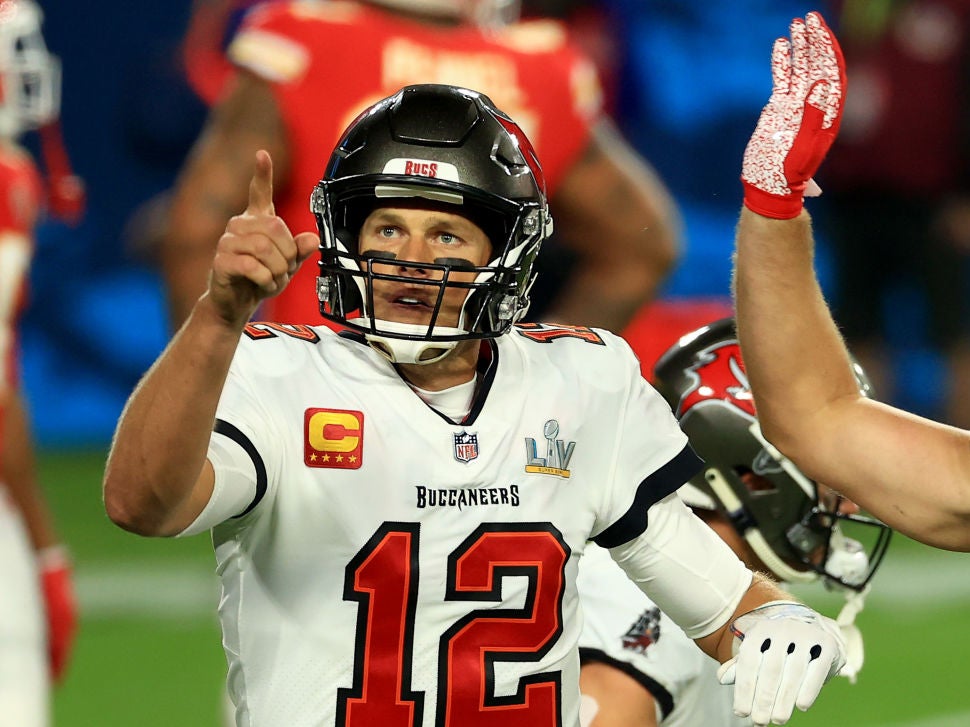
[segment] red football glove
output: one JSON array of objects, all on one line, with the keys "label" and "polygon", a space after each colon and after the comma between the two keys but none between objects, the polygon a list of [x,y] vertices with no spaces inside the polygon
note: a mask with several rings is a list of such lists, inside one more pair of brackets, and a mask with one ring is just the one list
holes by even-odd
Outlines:
[{"label": "red football glove", "polygon": [[42,151],[47,172],[48,183],[47,187],[49,212],[56,218],[72,226],[76,226],[82,219],[86,205],[86,195],[84,182],[80,177],[74,174],[66,150],[60,124],[55,120],[39,128]]},{"label": "red football glove", "polygon": [[744,205],[760,215],[778,219],[795,218],[802,210],[806,188],[835,139],[841,120],[846,83],[844,59],[837,40],[818,13],[810,12],[804,20],[794,19],[790,27],[791,41],[780,37],[774,44],[772,54],[773,91],[744,152],[741,178],[744,186]]},{"label": "red football glove", "polygon": [[71,226],[76,226],[82,219],[86,205],[86,195],[84,182],[81,178],[75,175],[50,177],[48,184],[48,199],[50,212],[53,216]]},{"label": "red football glove", "polygon": [[38,558],[42,589],[46,610],[48,630],[48,646],[52,679],[55,683],[60,682],[65,673],[76,630],[77,612],[71,577],[71,569],[66,550],[58,545],[39,551]]}]

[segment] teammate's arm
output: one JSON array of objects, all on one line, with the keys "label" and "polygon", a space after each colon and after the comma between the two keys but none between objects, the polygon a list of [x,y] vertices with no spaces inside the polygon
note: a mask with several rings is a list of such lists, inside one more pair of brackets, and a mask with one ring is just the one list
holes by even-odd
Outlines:
[{"label": "teammate's arm", "polygon": [[187,321],[132,394],[121,417],[109,455],[103,484],[105,505],[109,517],[122,528],[145,535],[175,535],[188,527],[203,510],[213,492],[214,472],[206,457],[217,406],[242,330],[261,300],[282,290],[302,261],[316,250],[319,243],[316,233],[304,233],[294,238],[274,210],[272,199],[272,160],[264,150],[257,155],[256,170],[249,186],[249,202],[244,213],[232,218],[219,239],[206,293],[197,301]]},{"label": "teammate's arm", "polygon": [[55,682],[60,681],[67,669],[76,630],[76,605],[73,590],[70,561],[66,550],[60,543],[51,512],[43,495],[38,479],[33,441],[26,409],[19,392],[11,391],[0,404],[3,415],[3,435],[0,439],[0,478],[22,517],[37,559],[37,568],[45,609],[51,676]]},{"label": "teammate's arm", "polygon": [[811,227],[807,212],[792,220],[771,220],[744,209],[738,226],[735,280],[739,335],[764,435],[811,478],[828,484],[900,532],[937,547],[970,551],[970,433],[921,418],[861,396],[850,367],[847,351],[825,302],[814,274]]},{"label": "teammate's arm", "polygon": [[226,220],[245,206],[253,156],[258,149],[266,149],[272,157],[277,185],[289,177],[289,150],[282,121],[275,98],[268,84],[251,73],[239,70],[226,96],[211,111],[204,130],[196,142],[176,182],[159,253],[162,272],[169,298],[170,319],[174,328],[182,324],[205,288],[216,244],[225,227]]},{"label": "teammate's arm", "polygon": [[546,320],[600,327],[620,333],[641,305],[650,300],[680,255],[681,222],[673,199],[655,172],[627,143],[607,120],[601,120],[594,128],[588,147],[566,173],[551,202],[555,214],[557,237],[582,260],[545,316]]},{"label": "teammate's arm", "polygon": [[0,473],[8,491],[24,518],[34,549],[38,551],[58,544],[52,517],[44,499],[38,482],[34,449],[25,407],[19,392],[11,391],[0,406],[3,412],[2,458],[0,462]]},{"label": "teammate's arm", "polygon": [[791,22],[791,39],[776,40],[772,55],[773,92],[746,147],[741,171],[745,194],[736,240],[735,285],[738,333],[761,425],[766,437],[810,477],[832,486],[897,530],[934,546],[970,551],[970,432],[935,423],[862,397],[850,368],[847,351],[825,302],[814,273],[811,223],[802,199],[838,132],[846,89],[845,63],[837,39],[816,12]]},{"label": "teammate's arm", "polygon": [[601,662],[589,662],[582,666],[580,674],[580,690],[584,700],[593,700],[589,711],[593,713],[592,719],[584,719],[586,708],[581,709],[581,727],[657,727],[658,723],[657,706],[652,694],[638,681],[614,666]]}]

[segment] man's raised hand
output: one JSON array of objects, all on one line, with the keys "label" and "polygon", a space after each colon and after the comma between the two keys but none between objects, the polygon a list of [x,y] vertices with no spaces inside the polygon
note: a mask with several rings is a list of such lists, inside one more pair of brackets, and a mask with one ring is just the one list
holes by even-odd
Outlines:
[{"label": "man's raised hand", "polygon": [[282,291],[304,260],[318,249],[319,239],[315,233],[307,232],[293,236],[282,219],[276,216],[273,201],[273,170],[271,156],[261,149],[256,155],[254,173],[249,186],[249,202],[244,212],[231,218],[218,243],[210,275],[208,295],[225,321],[240,326],[247,322],[262,300]]},{"label": "man's raised hand", "polygon": [[841,120],[846,88],[845,62],[837,40],[819,13],[809,12],[804,20],[794,19],[790,25],[791,40],[780,38],[774,43],[771,60],[773,91],[744,152],[741,178],[744,186],[744,206],[763,216],[779,219],[795,218],[802,211],[803,197],[817,195],[820,190],[811,180],[835,139]]}]

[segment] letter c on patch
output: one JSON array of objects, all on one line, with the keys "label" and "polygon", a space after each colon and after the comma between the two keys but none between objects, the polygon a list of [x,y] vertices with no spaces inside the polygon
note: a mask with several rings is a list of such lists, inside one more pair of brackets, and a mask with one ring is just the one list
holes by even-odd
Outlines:
[{"label": "letter c on patch", "polygon": [[315,408],[305,410],[305,447],[306,462],[307,466],[353,469],[359,468],[362,460],[363,429],[364,417],[362,412],[354,411]]}]

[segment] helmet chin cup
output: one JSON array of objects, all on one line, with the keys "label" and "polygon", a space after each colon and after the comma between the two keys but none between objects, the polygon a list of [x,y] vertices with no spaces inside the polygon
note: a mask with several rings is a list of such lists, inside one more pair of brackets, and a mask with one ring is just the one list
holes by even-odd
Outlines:
[{"label": "helmet chin cup", "polygon": [[[427,327],[417,324],[409,324],[378,319],[374,319],[374,326],[383,331],[409,336],[414,338],[400,338],[374,333],[363,333],[364,337],[372,348],[394,364],[407,364],[426,365],[440,361],[453,351],[459,341],[424,340],[417,338],[427,333]],[[433,327],[434,334],[444,336],[457,336],[464,333],[461,329],[448,327]],[[362,327],[372,327],[370,317],[354,319],[352,322]]]},{"label": "helmet chin cup", "polygon": [[845,537],[837,530],[833,529],[830,544],[831,549],[825,564],[826,574],[850,587],[858,587],[866,582],[870,570],[869,561],[867,554],[859,542]]}]

